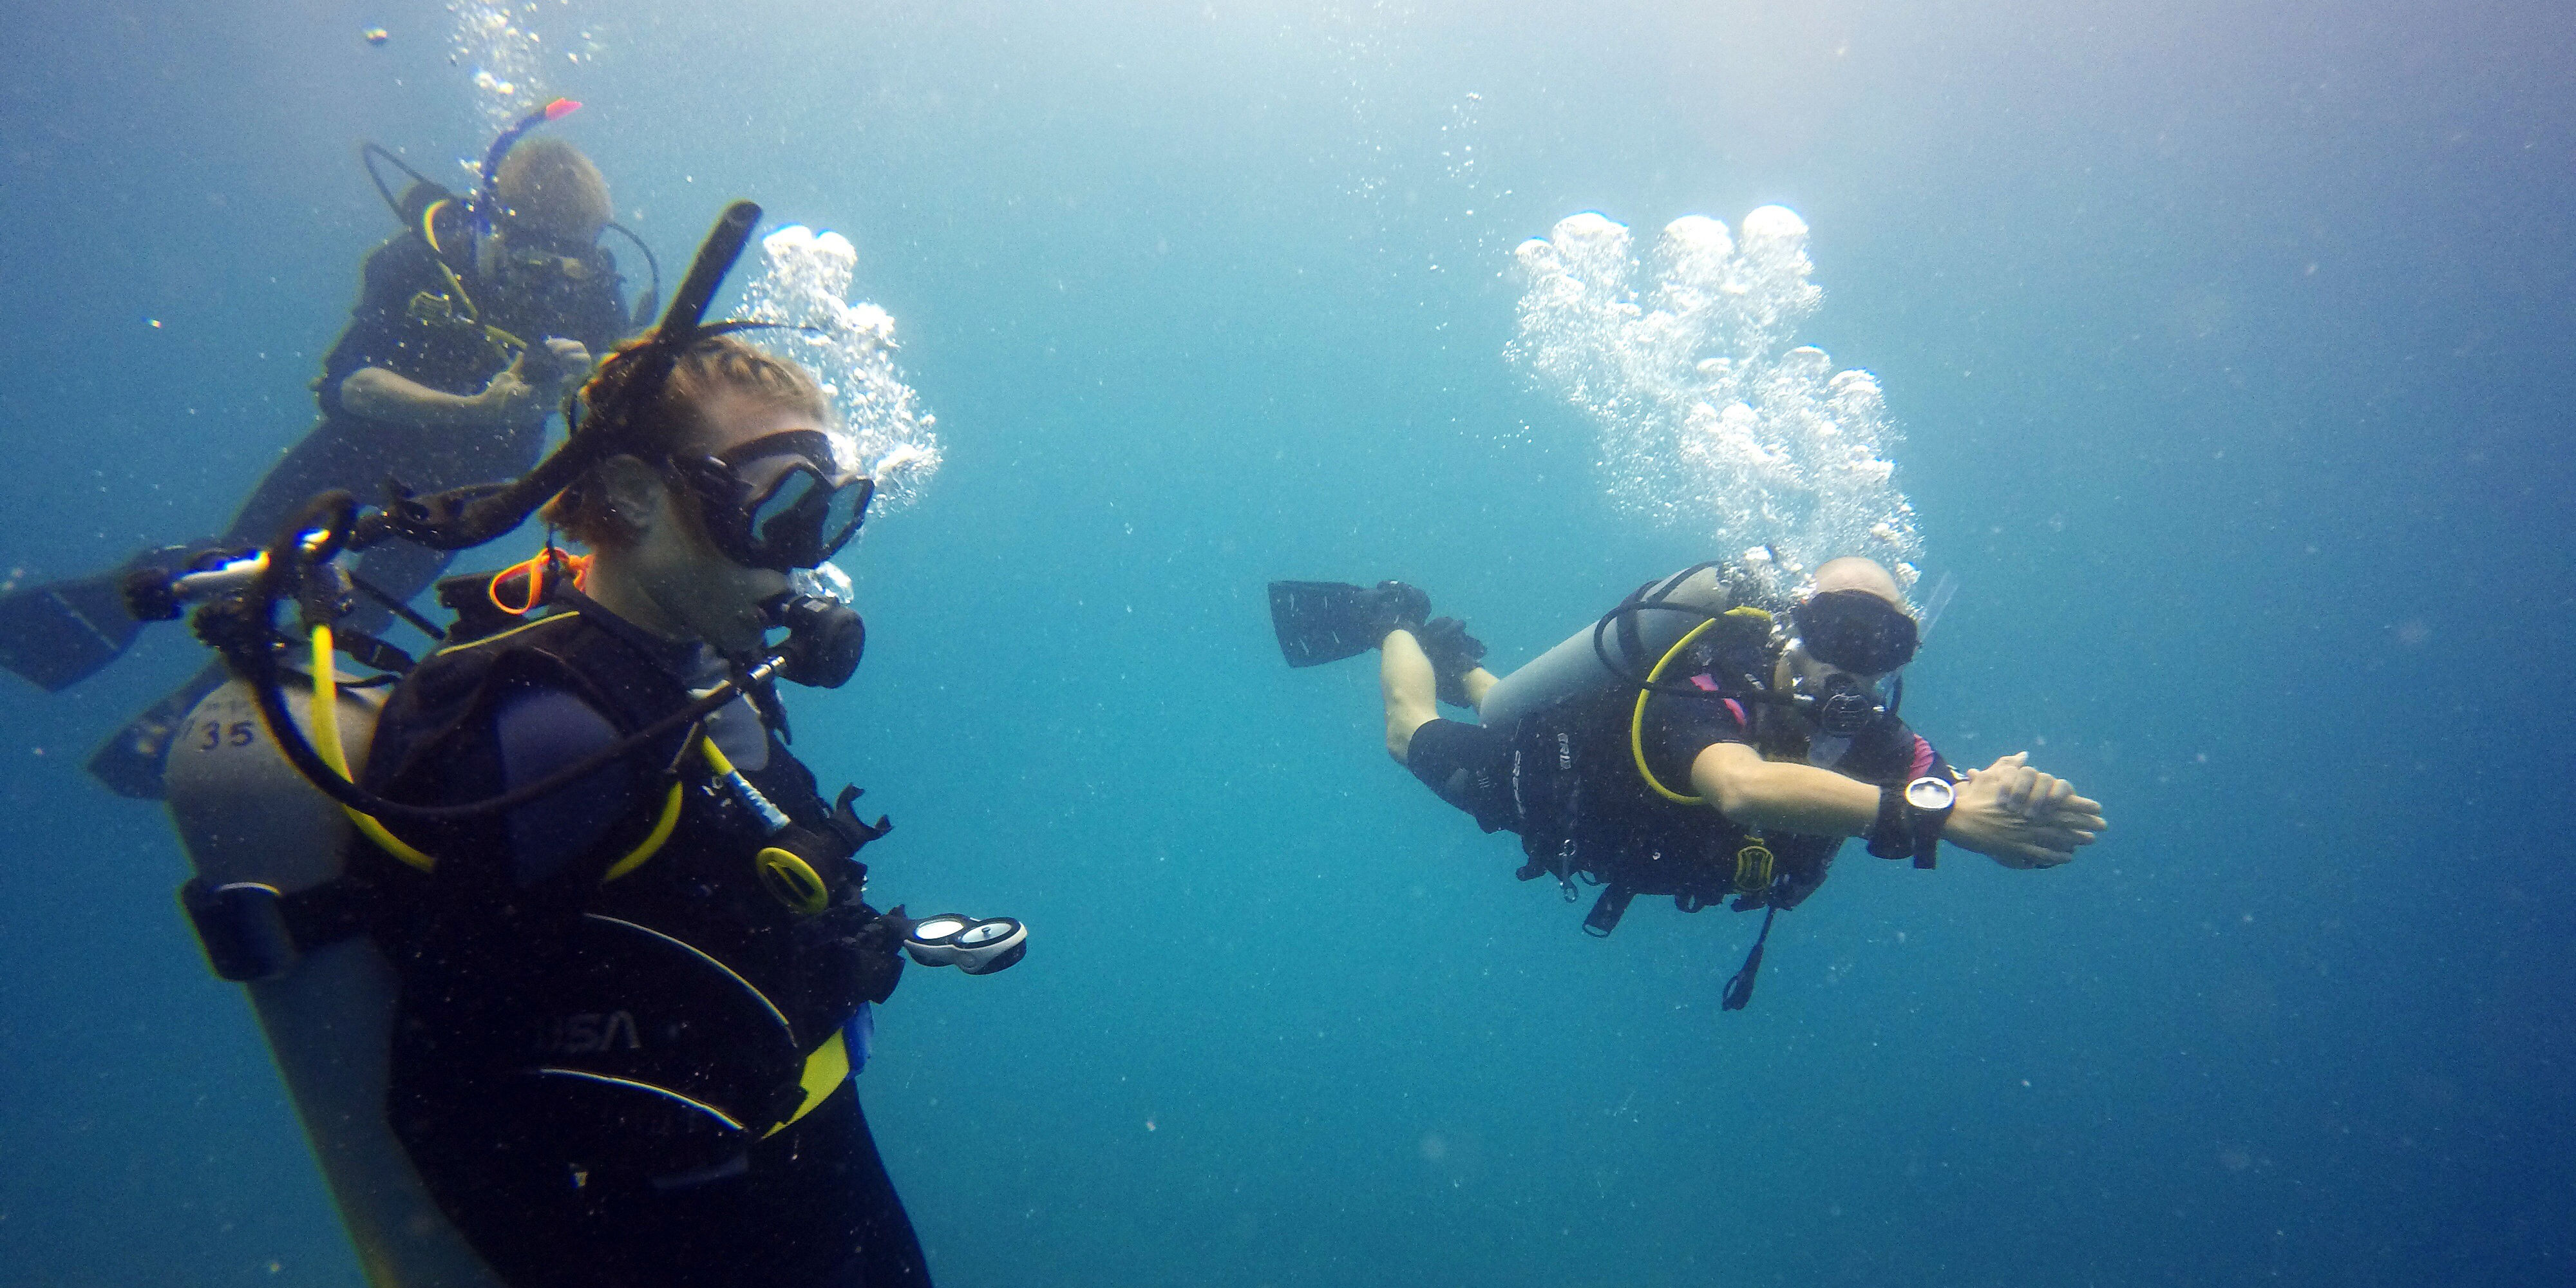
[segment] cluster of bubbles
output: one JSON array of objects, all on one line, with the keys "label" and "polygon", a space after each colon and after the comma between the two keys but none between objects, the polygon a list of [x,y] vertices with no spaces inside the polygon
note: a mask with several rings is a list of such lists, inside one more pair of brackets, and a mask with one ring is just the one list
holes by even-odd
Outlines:
[{"label": "cluster of bubbles", "polygon": [[533,24],[538,11],[534,4],[514,4],[501,0],[459,0],[449,8],[455,19],[450,61],[471,70],[474,104],[489,134],[496,134],[546,101],[548,94],[543,83],[544,45]]},{"label": "cluster of bubbles", "polygon": [[1514,251],[1526,280],[1509,357],[1597,423],[1610,495],[1623,508],[1669,524],[1706,525],[1714,549],[1741,575],[1775,596],[1796,586],[1823,560],[1852,553],[1875,557],[1911,586],[1921,552],[1913,508],[1893,485],[1888,450],[1898,439],[1876,381],[1866,370],[1835,371],[1825,351],[1788,345],[1799,324],[1818,310],[1823,292],[1810,281],[1806,223],[1786,208],[1766,205],[1747,214],[1736,239],[1719,220],[1690,215],[1668,224],[1641,265],[1626,227],[1594,212],[1570,216]]},{"label": "cluster of bubbles", "polygon": [[762,239],[762,272],[746,286],[742,317],[783,326],[747,332],[745,338],[814,372],[840,416],[835,448],[844,464],[857,463],[877,481],[876,512],[903,507],[918,499],[943,460],[933,416],[919,409],[916,392],[901,380],[895,361],[894,319],[880,306],[848,300],[858,256],[851,242],[839,234],[791,224]]}]

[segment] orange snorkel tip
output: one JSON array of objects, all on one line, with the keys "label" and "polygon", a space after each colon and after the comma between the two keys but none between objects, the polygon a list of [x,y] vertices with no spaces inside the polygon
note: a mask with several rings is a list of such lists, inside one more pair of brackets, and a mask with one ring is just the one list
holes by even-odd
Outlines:
[{"label": "orange snorkel tip", "polygon": [[542,111],[544,119],[550,122],[558,120],[584,106],[580,102],[566,98],[558,98],[545,105]]}]

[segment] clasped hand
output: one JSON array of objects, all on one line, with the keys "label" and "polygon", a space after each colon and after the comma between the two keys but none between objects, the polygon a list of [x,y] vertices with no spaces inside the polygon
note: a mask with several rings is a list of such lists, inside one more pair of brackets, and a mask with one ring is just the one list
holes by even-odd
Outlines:
[{"label": "clasped hand", "polygon": [[2052,867],[2070,861],[2076,847],[2092,844],[2107,826],[2099,802],[2077,795],[2069,782],[2029,767],[2027,753],[2015,753],[2000,758],[1983,770],[1970,770],[1967,781],[1961,785],[1943,839],[1991,857],[2004,866],[2021,869]]}]

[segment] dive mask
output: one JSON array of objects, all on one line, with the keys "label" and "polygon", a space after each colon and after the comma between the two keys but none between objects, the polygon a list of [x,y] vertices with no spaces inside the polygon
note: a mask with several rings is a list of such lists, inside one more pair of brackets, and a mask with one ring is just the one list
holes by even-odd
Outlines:
[{"label": "dive mask", "polygon": [[673,463],[681,478],[701,500],[706,529],[720,550],[738,564],[786,573],[823,564],[858,531],[873,493],[873,481],[861,473],[835,471],[830,439],[819,430],[791,430],[758,438],[715,456]]},{"label": "dive mask", "polygon": [[1860,589],[1819,593],[1791,606],[1792,621],[1808,655],[1825,664],[1862,675],[1884,675],[1910,662],[1918,646],[1918,628],[1914,619],[1875,594]]}]

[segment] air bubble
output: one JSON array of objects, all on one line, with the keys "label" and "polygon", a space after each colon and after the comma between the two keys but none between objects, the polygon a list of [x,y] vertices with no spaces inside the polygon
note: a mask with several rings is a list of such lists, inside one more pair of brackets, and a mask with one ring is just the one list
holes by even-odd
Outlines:
[{"label": "air bubble", "polygon": [[1789,343],[1823,300],[1806,253],[1807,224],[1784,206],[1764,206],[1748,213],[1734,237],[1719,220],[1691,214],[1669,223],[1641,264],[1628,229],[1597,212],[1578,212],[1513,251],[1524,278],[1517,333],[1506,352],[1540,383],[1586,414],[1600,430],[1599,459],[1610,498],[1622,508],[1660,523],[1700,529],[1713,550],[1740,550],[1733,567],[1774,595],[1787,592],[1818,562],[1843,554],[1869,554],[1910,582],[1921,551],[1913,508],[1893,485],[1889,449],[1900,440],[1876,380],[1864,370],[1836,371],[1824,350]]}]

